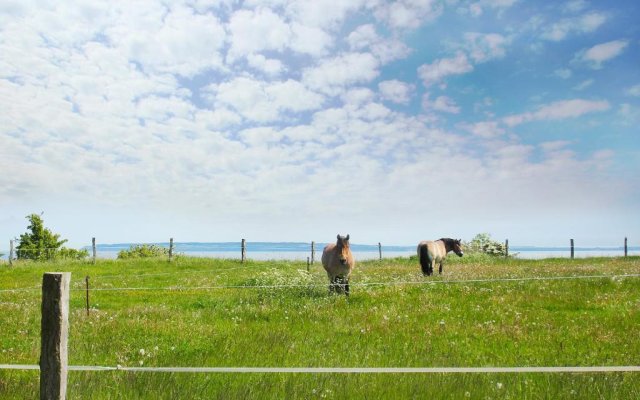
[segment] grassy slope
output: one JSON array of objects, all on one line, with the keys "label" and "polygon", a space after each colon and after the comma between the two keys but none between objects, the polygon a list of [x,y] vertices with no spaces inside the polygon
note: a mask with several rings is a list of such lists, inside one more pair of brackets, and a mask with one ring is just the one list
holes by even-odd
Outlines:
[{"label": "grassy slope", "polygon": [[[43,271],[56,270],[72,271],[69,363],[73,365],[182,366],[367,367],[640,365],[640,278],[466,282],[459,281],[504,278],[636,274],[640,272],[640,258],[591,259],[499,260],[480,257],[449,258],[443,277],[422,278],[415,260],[400,259],[360,263],[354,273],[351,299],[327,295],[326,278],[320,266],[314,265],[310,274],[301,262],[251,262],[244,267],[236,261],[184,258],[170,263],[161,260],[101,261],[96,264],[28,264],[0,269],[0,289],[32,287],[32,291],[0,292],[0,364],[36,364],[39,352],[39,287]],[[192,374],[97,372],[70,372],[68,398],[396,398],[401,397],[474,398],[640,398],[640,379],[634,373],[576,374],[370,375],[244,374]],[[0,371],[0,398],[31,398],[37,391],[38,371]],[[90,316],[85,316],[83,285],[88,274],[93,288],[168,288],[297,284],[288,288],[226,288],[121,291],[92,291]],[[379,286],[379,282],[396,284]]]}]

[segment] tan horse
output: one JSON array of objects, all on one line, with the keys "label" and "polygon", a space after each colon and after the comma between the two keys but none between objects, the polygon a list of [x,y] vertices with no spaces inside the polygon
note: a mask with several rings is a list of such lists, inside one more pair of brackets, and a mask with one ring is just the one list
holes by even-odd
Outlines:
[{"label": "tan horse", "polygon": [[349,239],[349,234],[345,237],[337,235],[337,242],[326,245],[322,254],[322,264],[327,273],[330,282],[329,289],[330,292],[344,292],[348,297],[349,293],[349,277],[355,265],[355,260],[350,250]]},{"label": "tan horse", "polygon": [[433,270],[437,262],[439,265],[439,273],[442,274],[443,268],[443,264],[447,254],[451,251],[454,251],[460,257],[464,256],[461,244],[461,240],[456,240],[448,238],[442,238],[435,241],[422,241],[418,244],[417,253],[423,274],[428,276],[433,274]]}]

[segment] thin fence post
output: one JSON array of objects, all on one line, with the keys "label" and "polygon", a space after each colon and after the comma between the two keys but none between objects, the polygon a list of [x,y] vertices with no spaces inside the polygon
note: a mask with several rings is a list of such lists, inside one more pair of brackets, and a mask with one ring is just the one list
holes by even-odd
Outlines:
[{"label": "thin fence post", "polygon": [[381,244],[379,241],[378,245],[379,255],[379,259],[381,262],[382,258],[382,251]]},{"label": "thin fence post", "polygon": [[10,246],[9,261],[9,265],[11,266],[13,265],[14,249],[14,240],[10,240]]},{"label": "thin fence post", "polygon": [[509,243],[508,239],[505,239],[505,258],[508,258],[509,256]]},{"label": "thin fence post", "polygon": [[626,238],[625,236],[624,241],[624,257],[627,257],[628,255],[627,236]]},{"label": "thin fence post", "polygon": [[308,273],[310,269],[310,259],[311,258],[307,257],[307,269]]},{"label": "thin fence post", "polygon": [[571,259],[574,259],[574,239],[570,239],[570,255]]},{"label": "thin fence post", "polygon": [[172,261],[173,252],[173,248],[174,244],[173,238],[170,238],[169,247],[169,261]]},{"label": "thin fence post", "polygon": [[315,243],[313,240],[311,243],[311,254],[310,263],[313,264],[315,260]]},{"label": "thin fence post", "polygon": [[242,239],[241,244],[241,262],[244,263],[245,263],[246,257],[246,240],[244,239]]},{"label": "thin fence post", "polygon": [[96,246],[96,238],[94,237],[92,237],[92,263],[95,264],[96,262],[97,253]]},{"label": "thin fence post", "polygon": [[89,277],[88,274],[85,278],[86,288],[86,311],[88,317],[89,315],[90,310],[89,291]]},{"label": "thin fence post", "polygon": [[69,287],[71,273],[66,272],[62,273],[47,273],[43,274],[42,295],[41,337],[40,372],[40,400],[62,400],[66,398],[67,378],[68,354],[67,350],[68,342]]}]

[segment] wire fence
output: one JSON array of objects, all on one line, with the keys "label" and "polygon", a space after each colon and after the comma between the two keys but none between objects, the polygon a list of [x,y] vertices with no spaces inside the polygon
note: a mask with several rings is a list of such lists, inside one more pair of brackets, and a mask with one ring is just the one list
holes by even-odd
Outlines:
[{"label": "wire fence", "polygon": [[[75,258],[108,259],[117,259],[120,252],[129,250],[134,246],[154,246],[163,250],[169,258],[177,256],[248,260],[283,260],[319,262],[325,243],[279,242],[246,242],[176,243],[168,242],[137,244],[96,244],[94,240],[92,245],[82,246],[80,255],[64,253],[58,248],[19,249],[10,244],[10,249],[0,251],[0,260],[39,259]],[[512,256],[525,259],[590,257],[601,256],[607,257],[626,256],[640,256],[640,246],[627,246],[626,237],[623,246],[607,246],[575,247],[572,240],[570,246],[552,247],[542,247],[519,245],[506,246]],[[356,259],[360,261],[401,257],[409,257],[415,255],[415,246],[384,245],[379,244],[352,244],[351,249]]]},{"label": "wire fence", "polygon": [[[490,373],[603,373],[626,372],[640,372],[640,366],[526,366],[504,367],[131,367],[116,365],[118,366],[68,366],[68,371],[120,371],[150,373],[248,373],[268,374],[272,373],[285,374],[400,374],[467,374]],[[0,369],[17,370],[40,370],[39,365],[11,364],[0,364]]]},{"label": "wire fence", "polygon": [[[478,279],[415,281],[359,282],[361,283],[351,283],[350,287],[379,287],[402,286],[432,286],[446,284],[467,284],[513,282],[548,281],[571,280],[584,280],[604,279],[619,280],[629,278],[639,278],[640,274],[595,275],[548,276],[543,277],[500,278]],[[305,283],[303,284],[246,285],[225,285],[191,286],[147,287],[112,287],[98,288],[94,287],[90,288],[71,288],[70,291],[76,291],[83,292],[87,291],[100,292],[139,291],[153,291],[174,292],[197,291],[232,289],[266,289],[327,288],[327,283]],[[0,289],[0,293],[19,292],[40,292],[40,286],[4,289]]]}]

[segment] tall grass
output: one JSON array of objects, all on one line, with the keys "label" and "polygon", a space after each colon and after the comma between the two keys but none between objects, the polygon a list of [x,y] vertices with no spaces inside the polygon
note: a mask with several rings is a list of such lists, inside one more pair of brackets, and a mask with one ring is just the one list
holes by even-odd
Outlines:
[{"label": "tall grass", "polygon": [[[351,298],[328,294],[328,282],[322,267],[315,263],[307,273],[306,263],[283,261],[249,261],[179,258],[170,263],[163,259],[101,260],[95,265],[80,262],[24,263],[0,270],[0,289],[27,288],[19,291],[0,291],[0,364],[36,364],[39,356],[40,288],[43,271],[71,271],[69,363],[73,365],[140,366],[363,367],[566,366],[640,365],[640,342],[634,332],[640,332],[640,277],[527,280],[504,279],[640,274],[640,257],[612,258],[521,260],[478,256],[448,259],[442,276],[423,278],[416,260],[403,258],[359,263],[353,273]],[[633,373],[545,374],[474,374],[468,375],[380,374],[187,374],[113,371],[109,372],[70,372],[68,399],[144,398],[148,399],[207,398],[640,398],[640,379]],[[0,370],[0,399],[34,398],[38,388],[38,372]],[[93,289],[89,316],[85,313],[84,277],[88,275]]]}]

